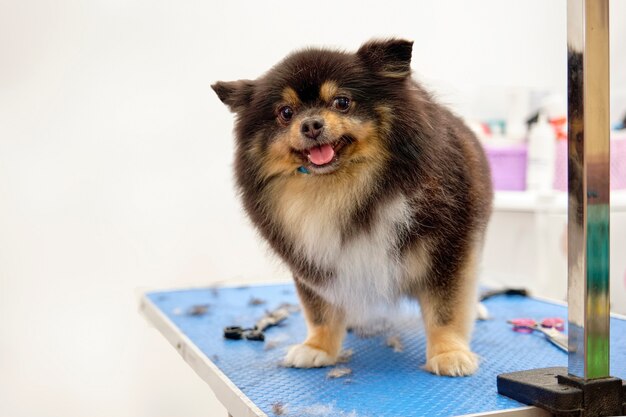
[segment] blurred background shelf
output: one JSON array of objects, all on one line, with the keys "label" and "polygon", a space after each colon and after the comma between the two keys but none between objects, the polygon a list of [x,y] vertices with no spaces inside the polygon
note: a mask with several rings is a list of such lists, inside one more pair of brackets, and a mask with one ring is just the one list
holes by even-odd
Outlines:
[{"label": "blurred background shelf", "polygon": [[[559,191],[555,191],[551,193],[545,194],[527,191],[496,191],[494,201],[494,211],[520,211],[524,212],[531,211],[543,211],[555,213],[561,212],[566,213],[567,207],[567,193]],[[626,211],[626,190],[616,190],[611,192],[611,212],[622,212]]]},{"label": "blurred background shelf", "polygon": [[[498,191],[495,196],[493,217],[489,226],[482,264],[481,278],[484,284],[491,286],[508,286],[528,288],[534,294],[559,300],[565,300],[567,291],[567,206],[566,193],[557,191],[547,194],[528,192]],[[611,307],[613,312],[626,314],[626,259],[623,255],[623,249],[626,245],[626,191],[620,190],[611,192],[611,264],[610,268],[611,282]]]}]

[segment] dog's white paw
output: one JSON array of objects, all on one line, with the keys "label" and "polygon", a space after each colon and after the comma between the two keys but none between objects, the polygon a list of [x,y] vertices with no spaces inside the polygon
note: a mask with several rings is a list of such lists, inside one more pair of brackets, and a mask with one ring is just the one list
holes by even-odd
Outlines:
[{"label": "dog's white paw", "polygon": [[478,356],[469,350],[457,350],[439,354],[429,359],[425,366],[426,370],[437,375],[456,376],[465,376],[473,374],[478,368],[479,363]]},{"label": "dog's white paw", "polygon": [[323,350],[317,349],[305,344],[299,344],[290,348],[283,362],[286,367],[306,368],[323,367],[333,365],[336,363],[336,358],[331,356]]}]

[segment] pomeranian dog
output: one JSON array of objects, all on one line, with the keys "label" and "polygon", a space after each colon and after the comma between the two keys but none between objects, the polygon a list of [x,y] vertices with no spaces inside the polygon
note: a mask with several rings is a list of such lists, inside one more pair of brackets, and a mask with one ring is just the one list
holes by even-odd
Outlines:
[{"label": "pomeranian dog", "polygon": [[258,79],[220,82],[211,85],[221,101],[236,115],[235,130],[236,141],[235,176],[245,209],[262,236],[291,269],[308,328],[306,341],[289,349],[284,362],[293,367],[321,367],[336,364],[349,319],[365,317],[380,305],[393,305],[405,297],[419,301],[427,339],[425,370],[441,375],[460,376],[472,374],[478,367],[478,358],[468,347],[475,317],[477,268],[492,204],[492,190],[488,165],[483,151],[474,134],[451,112],[435,102],[429,93],[411,77],[412,42],[398,39],[369,41],[353,53],[310,48],[290,55]]}]

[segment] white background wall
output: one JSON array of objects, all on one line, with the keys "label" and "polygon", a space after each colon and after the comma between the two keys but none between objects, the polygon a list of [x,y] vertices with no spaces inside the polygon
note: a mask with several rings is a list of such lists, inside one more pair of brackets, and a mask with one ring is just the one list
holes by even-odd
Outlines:
[{"label": "white background wall", "polygon": [[[565,91],[565,1],[515,0],[386,2],[349,1],[285,2],[117,0],[6,0],[0,3],[0,415],[10,417],[33,416],[223,416],[211,393],[157,333],[137,314],[137,294],[143,289],[207,285],[216,281],[252,281],[288,279],[286,271],[269,256],[242,215],[233,191],[230,169],[232,155],[231,116],[208,87],[214,80],[256,77],[292,49],[310,45],[327,45],[352,49],[373,36],[399,35],[415,40],[413,68],[419,77],[438,88],[440,98],[466,114],[486,112],[471,101],[481,89],[496,91],[518,86],[542,90]],[[613,86],[623,89],[626,2],[613,1],[613,73],[622,73]]]}]

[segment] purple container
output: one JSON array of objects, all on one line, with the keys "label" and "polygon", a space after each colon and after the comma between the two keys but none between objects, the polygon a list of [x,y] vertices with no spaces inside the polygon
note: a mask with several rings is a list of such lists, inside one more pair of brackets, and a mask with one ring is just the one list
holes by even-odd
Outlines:
[{"label": "purple container", "polygon": [[527,144],[502,145],[484,144],[485,151],[490,165],[493,185],[495,190],[508,191],[526,191],[527,150]]}]

